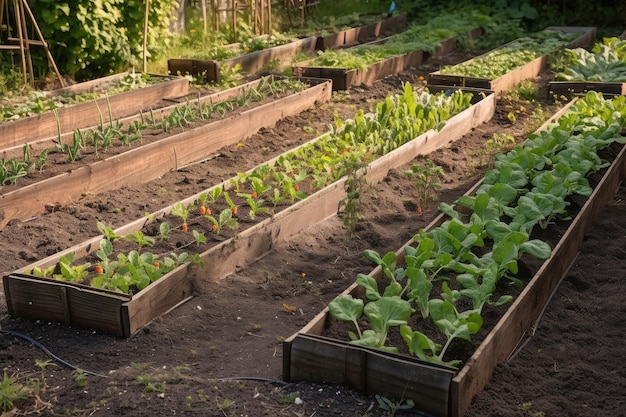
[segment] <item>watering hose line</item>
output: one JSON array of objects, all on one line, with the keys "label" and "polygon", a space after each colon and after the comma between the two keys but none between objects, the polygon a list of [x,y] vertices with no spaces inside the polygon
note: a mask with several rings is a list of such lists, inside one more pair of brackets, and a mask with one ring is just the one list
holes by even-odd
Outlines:
[{"label": "watering hose line", "polygon": [[71,364],[55,355],[41,343],[30,337],[21,333],[9,330],[0,329],[0,334],[6,334],[11,335],[18,338],[26,341],[32,344],[41,350],[52,359],[56,362],[70,369],[82,372],[87,375],[97,376],[100,377],[107,378],[107,376],[93,372],[82,369],[76,366]]}]

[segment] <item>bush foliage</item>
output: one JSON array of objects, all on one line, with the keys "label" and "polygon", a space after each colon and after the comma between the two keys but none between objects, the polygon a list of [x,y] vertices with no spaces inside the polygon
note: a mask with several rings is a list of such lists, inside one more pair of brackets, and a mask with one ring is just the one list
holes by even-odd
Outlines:
[{"label": "bush foliage", "polygon": [[[42,33],[61,72],[79,80],[97,77],[125,70],[132,66],[136,66],[142,61],[143,39],[143,31],[146,0],[31,0],[30,5]],[[175,0],[151,0],[149,13],[148,54],[155,54],[167,44],[170,34],[169,27],[173,9],[177,4]],[[46,65],[45,58],[42,54],[35,64]]]}]

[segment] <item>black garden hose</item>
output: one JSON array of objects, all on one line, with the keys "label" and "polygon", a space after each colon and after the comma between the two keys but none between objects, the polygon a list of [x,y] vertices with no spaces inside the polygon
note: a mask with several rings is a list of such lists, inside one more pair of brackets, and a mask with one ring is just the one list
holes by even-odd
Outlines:
[{"label": "black garden hose", "polygon": [[29,342],[40,349],[56,362],[70,369],[82,372],[85,374],[95,376],[107,378],[104,375],[85,370],[71,364],[55,355],[41,343],[30,337],[21,333],[9,330],[0,329],[0,333],[12,335],[13,336]]}]

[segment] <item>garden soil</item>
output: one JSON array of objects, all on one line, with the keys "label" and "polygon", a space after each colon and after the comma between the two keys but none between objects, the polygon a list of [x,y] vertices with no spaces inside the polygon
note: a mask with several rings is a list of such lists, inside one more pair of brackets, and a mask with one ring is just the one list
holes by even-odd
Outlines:
[{"label": "garden soil", "polygon": [[[369,273],[374,267],[363,255],[363,250],[395,251],[435,217],[437,202],[417,208],[417,186],[402,172],[426,159],[421,158],[404,167],[392,170],[379,184],[368,184],[362,192],[361,220],[350,234],[338,216],[307,227],[304,231],[277,245],[268,255],[218,282],[197,280],[193,297],[126,339],[52,322],[10,318],[0,289],[0,365],[6,377],[30,387],[33,394],[2,415],[83,416],[155,416],[178,415],[211,416],[391,416],[375,399],[344,387],[282,381],[282,342],[314,318],[335,296],[353,283],[358,273]],[[475,397],[466,416],[626,416],[626,373],[619,364],[625,353],[626,296],[623,279],[626,268],[626,187],[622,186],[594,224],[577,258],[551,300],[540,320],[507,361],[497,367],[487,387]],[[368,109],[392,92],[399,92],[403,82],[424,86],[420,78],[443,63],[460,62],[473,55],[469,52],[457,52],[424,66],[345,92],[335,92],[331,101],[284,120],[236,146],[223,149],[212,159],[168,174],[153,182],[97,195],[86,195],[68,206],[48,205],[46,214],[29,219],[11,221],[0,233],[0,269],[3,275],[97,235],[96,221],[117,227],[187,197],[319,135],[332,124],[335,111],[342,118],[353,117],[359,108]],[[535,81],[540,87],[540,104],[499,98],[495,118],[456,141],[426,157],[444,169],[438,200],[451,203],[479,180],[491,162],[484,143],[497,133],[511,135],[517,143],[538,126],[538,108],[547,117],[559,108],[545,93],[549,73]],[[420,415],[417,410],[397,411],[395,415]],[[52,360],[42,347],[66,362]],[[28,336],[29,341],[8,332]],[[0,381],[0,405],[4,388]]]}]

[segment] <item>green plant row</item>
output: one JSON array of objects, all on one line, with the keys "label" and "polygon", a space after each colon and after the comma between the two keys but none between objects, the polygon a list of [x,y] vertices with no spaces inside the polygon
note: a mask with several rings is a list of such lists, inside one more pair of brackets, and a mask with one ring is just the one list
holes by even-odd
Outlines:
[{"label": "green plant row", "polygon": [[[255,37],[251,36],[236,44],[228,45],[220,45],[214,44],[210,46],[199,45],[195,48],[193,53],[188,54],[188,58],[198,59],[215,60],[221,61],[243,55],[262,50],[286,44],[294,41],[294,39],[286,35],[280,33],[267,36]],[[190,47],[195,41],[190,41]]]},{"label": "green plant row", "polygon": [[44,92],[34,91],[25,97],[20,97],[19,102],[10,102],[6,104],[0,104],[0,123],[16,120],[42,113],[63,107],[96,99],[142,88],[165,81],[167,78],[159,77],[154,77],[149,74],[133,72],[118,80],[101,92],[67,93],[62,95],[47,97]]},{"label": "green plant row", "polygon": [[374,44],[367,44],[347,49],[328,49],[324,51],[318,51],[318,56],[310,65],[317,66],[352,69],[363,69],[375,63],[394,56],[403,55],[415,51],[433,52],[441,45],[442,41],[466,35],[473,29],[478,28],[481,22],[478,15],[471,12],[448,13],[430,20],[426,24],[418,25],[413,25],[405,31],[387,38],[384,43]]},{"label": "green plant row", "polygon": [[468,61],[456,65],[443,67],[439,72],[443,75],[449,75],[479,78],[493,80],[542,56],[555,53],[580,35],[579,33],[567,33],[556,30],[545,30],[532,35],[520,38],[488,53]]},{"label": "green plant row", "polygon": [[557,72],[555,76],[555,81],[582,81],[605,82],[626,82],[626,40],[621,40],[618,38],[605,38],[602,43],[596,43],[590,52],[582,48],[570,49],[565,50],[561,61],[551,66]]},{"label": "green plant row", "polygon": [[[207,243],[206,231],[219,235],[224,228],[236,230],[241,209],[245,204],[251,221],[260,215],[271,216],[276,206],[292,204],[342,178],[354,165],[354,161],[368,162],[393,150],[431,129],[441,129],[448,119],[471,106],[472,95],[458,91],[449,96],[442,93],[416,92],[408,82],[401,94],[390,95],[384,102],[379,103],[374,113],[365,115],[361,109],[355,118],[343,121],[336,118],[333,130],[317,140],[278,157],[274,164],[264,163],[248,173],[240,173],[228,181],[230,192],[220,185],[200,194],[193,204],[185,205],[181,202],[174,204],[170,214],[171,223],[163,222],[159,225],[159,236],[154,237],[135,232],[129,236],[118,236],[102,224],[98,226],[104,235],[99,251],[96,277],[89,282],[94,286],[124,293],[135,293],[179,264],[182,256],[173,254],[165,263],[161,257],[142,250],[160,240],[166,240],[173,227],[189,233],[190,218],[203,229],[191,230],[190,244],[196,243],[198,249]],[[69,281],[76,279],[84,281],[91,264],[72,265],[66,261],[65,273],[55,266],[46,270],[34,269],[32,273]],[[121,238],[134,241],[140,246],[129,254],[118,255],[116,262],[109,259],[113,252],[109,242]],[[120,269],[122,264],[126,267],[130,263],[133,270]],[[185,261],[196,259],[185,253]],[[177,218],[179,222],[173,226],[169,225]],[[141,273],[140,266],[149,270]]]},{"label": "green plant row", "polygon": [[96,128],[92,128],[81,130],[75,130],[71,141],[63,142],[60,133],[55,147],[44,149],[36,158],[31,156],[28,145],[24,145],[22,158],[0,159],[0,186],[15,183],[20,178],[34,172],[43,170],[51,152],[60,152],[66,155],[67,162],[73,162],[80,159],[82,155],[88,152],[92,152],[97,156],[101,153],[106,153],[109,148],[116,145],[130,147],[134,144],[143,142],[142,131],[161,131],[168,133],[175,129],[184,129],[193,123],[206,121],[217,115],[221,118],[227,113],[243,107],[252,102],[259,102],[268,96],[274,96],[288,92],[298,92],[306,88],[306,84],[294,79],[282,78],[264,77],[257,87],[242,91],[239,96],[215,103],[208,103],[199,101],[193,101],[177,107],[169,114],[160,118],[156,118],[152,110],[147,114],[141,114],[141,119],[125,124],[119,121],[113,122],[110,104],[108,109],[110,122],[106,124],[101,112],[100,125]]},{"label": "green plant row", "polygon": [[[442,202],[440,209],[450,218],[430,231],[420,231],[414,238],[417,246],[406,246],[405,266],[398,265],[396,252],[390,252],[383,256],[372,250],[365,251],[365,256],[381,267],[385,282],[380,284],[370,275],[358,274],[356,283],[364,288],[367,301],[348,295],[341,295],[329,304],[330,314],[336,319],[353,323],[357,333],[349,332],[351,343],[397,352],[399,346],[388,346],[388,333],[392,327],[398,328],[409,352],[421,359],[435,363],[456,366],[462,362],[459,358],[447,358],[446,353],[455,339],[471,340],[471,336],[479,331],[483,324],[483,308],[490,305],[498,306],[512,301],[512,295],[503,295],[496,300],[492,298],[500,280],[505,277],[511,284],[522,286],[522,281],[517,276],[521,255],[526,254],[546,260],[552,252],[548,243],[530,237],[535,226],[545,228],[557,219],[569,219],[567,197],[574,194],[589,196],[592,190],[586,177],[610,164],[599,157],[597,152],[616,142],[626,145],[626,138],[619,133],[626,127],[626,96],[607,101],[599,93],[589,93],[584,99],[577,102],[547,130],[530,136],[528,141],[505,154],[497,154],[494,168],[486,173],[483,183],[474,196],[463,196],[456,201],[460,211]],[[433,336],[412,328],[409,319],[417,312],[421,320],[430,320],[441,333]],[[441,294],[433,294],[436,284]]]}]

